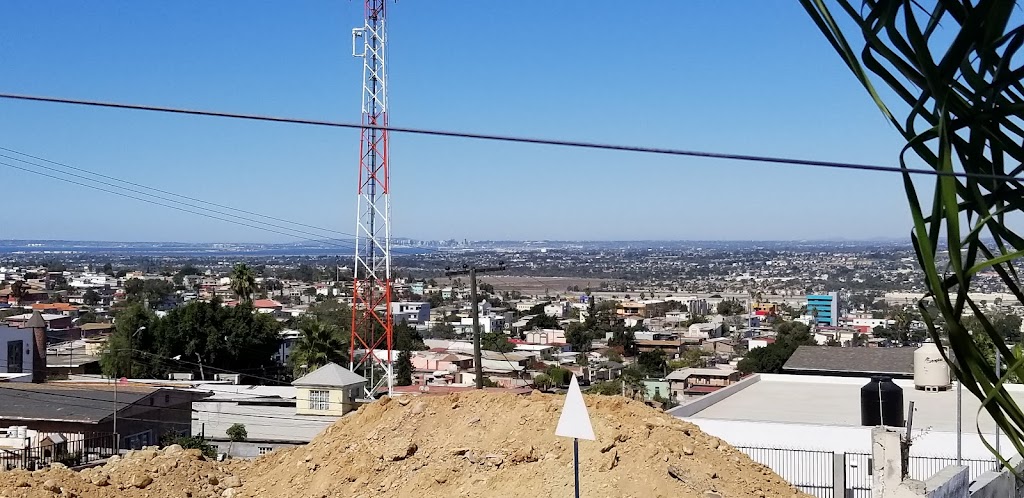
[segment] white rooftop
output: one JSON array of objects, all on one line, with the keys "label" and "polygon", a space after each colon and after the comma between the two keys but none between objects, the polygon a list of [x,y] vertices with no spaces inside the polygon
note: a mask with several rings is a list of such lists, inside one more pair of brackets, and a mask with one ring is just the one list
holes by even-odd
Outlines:
[{"label": "white rooftop", "polygon": [[[779,374],[760,374],[760,380],[693,414],[693,418],[860,427],[860,388],[869,382],[868,378],[835,377]],[[903,389],[904,413],[912,400],[915,404],[913,428],[945,432],[956,432],[956,388],[938,392],[916,391],[912,380],[896,379],[894,383]],[[976,421],[982,432],[993,433],[996,425],[985,411],[979,415],[980,403],[975,396],[965,389],[963,393],[962,411],[964,432],[976,433]],[[1006,385],[1007,390],[1020,406],[1024,406],[1024,385]]]}]

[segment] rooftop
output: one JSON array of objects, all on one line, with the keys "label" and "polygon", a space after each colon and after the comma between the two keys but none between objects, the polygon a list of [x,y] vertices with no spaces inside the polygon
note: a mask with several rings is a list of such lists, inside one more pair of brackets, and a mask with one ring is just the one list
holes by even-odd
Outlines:
[{"label": "rooftop", "polygon": [[[0,388],[0,419],[9,420],[37,420],[97,423],[112,415],[115,393],[112,385],[36,384],[3,384]],[[147,397],[158,389],[126,385],[117,387],[117,403],[122,409]]]},{"label": "rooftop", "polygon": [[866,376],[882,374],[898,377],[912,377],[914,372],[913,359],[915,348],[879,348],[800,346],[784,365],[783,370],[796,373],[822,373],[827,372],[848,374],[858,376]]},{"label": "rooftop", "polygon": [[343,367],[334,363],[328,363],[328,364],[292,382],[292,386],[329,387],[341,387],[359,384],[367,382],[365,378]]},{"label": "rooftop", "polygon": [[[869,378],[774,374],[760,374],[760,380],[750,383],[744,388],[735,390],[725,398],[693,414],[693,418],[708,419],[860,427],[860,388],[869,382]],[[912,400],[915,404],[914,427],[933,431],[956,432],[956,389],[937,392],[916,391],[911,380],[896,379],[895,383],[903,389],[904,413]],[[986,412],[978,416],[980,403],[972,394],[964,391],[962,408],[963,430],[972,434],[976,432],[975,421],[985,433],[995,432],[995,425]],[[1006,385],[1007,390],[1018,404],[1024,405],[1024,385]]]}]

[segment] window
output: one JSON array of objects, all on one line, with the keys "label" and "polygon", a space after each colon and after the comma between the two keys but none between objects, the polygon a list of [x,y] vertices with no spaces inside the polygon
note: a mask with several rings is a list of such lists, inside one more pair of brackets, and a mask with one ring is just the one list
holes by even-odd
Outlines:
[{"label": "window", "polygon": [[7,344],[8,349],[7,366],[7,373],[22,373],[23,367],[23,351],[24,353],[23,341],[18,340],[16,341],[8,341]]},{"label": "window", "polygon": [[309,408],[312,410],[329,410],[329,391],[323,390],[311,390],[309,393]]},{"label": "window", "polygon": [[262,446],[258,447],[258,454],[260,455],[264,455],[273,451],[273,447],[267,447]]},{"label": "window", "polygon": [[165,394],[164,398],[165,402],[165,404],[170,404],[170,396],[169,394]]}]

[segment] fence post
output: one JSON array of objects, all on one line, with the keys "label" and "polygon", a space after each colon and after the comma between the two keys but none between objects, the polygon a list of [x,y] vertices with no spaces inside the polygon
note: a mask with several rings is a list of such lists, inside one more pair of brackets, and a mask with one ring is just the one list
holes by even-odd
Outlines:
[{"label": "fence post", "polygon": [[846,457],[845,453],[833,453],[833,498],[845,498],[847,494],[846,477]]}]

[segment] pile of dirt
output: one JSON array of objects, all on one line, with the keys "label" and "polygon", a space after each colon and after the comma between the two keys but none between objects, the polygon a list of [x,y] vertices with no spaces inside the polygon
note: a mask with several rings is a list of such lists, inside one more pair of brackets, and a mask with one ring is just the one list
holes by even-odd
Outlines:
[{"label": "pile of dirt", "polygon": [[[565,397],[535,393],[526,396],[473,392],[456,395],[409,397],[381,401],[361,408],[356,415],[341,419],[307,446],[273,453],[254,462],[237,496],[326,497],[414,496],[469,497],[572,496],[572,440],[553,435]],[[792,497],[799,492],[771,471],[718,439],[706,435],[694,426],[622,397],[588,396],[586,400],[597,440],[580,442],[582,495],[589,497]]]},{"label": "pile of dirt", "polygon": [[32,498],[77,497],[83,498],[146,497],[166,497],[197,498],[233,496],[242,482],[238,476],[248,464],[235,462],[221,463],[205,459],[198,450],[184,450],[179,446],[173,445],[161,450],[152,447],[137,451],[130,451],[122,457],[113,457],[105,465],[74,472],[59,464],[52,468],[33,472],[18,470],[0,473],[0,498]]},{"label": "pile of dirt", "polygon": [[[32,472],[22,471],[0,472],[0,498],[107,497],[253,498],[408,497],[412,496],[471,497],[572,496],[572,441],[553,435],[565,397],[535,393],[524,396],[486,392],[381,399],[338,421],[306,446],[272,452],[254,461],[215,462],[204,459],[197,450],[184,450],[176,446],[132,452],[103,466],[76,472],[63,468]],[[597,440],[580,442],[582,495],[589,497],[791,497],[803,495],[771,471],[723,442],[701,432],[697,427],[673,418],[639,403],[619,397],[586,396]]]}]

